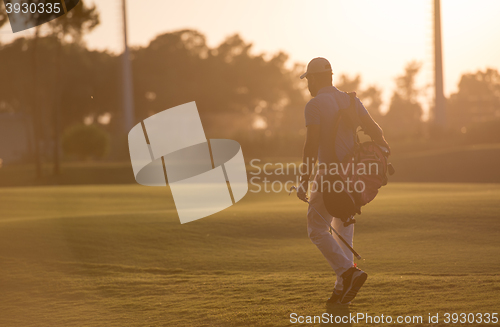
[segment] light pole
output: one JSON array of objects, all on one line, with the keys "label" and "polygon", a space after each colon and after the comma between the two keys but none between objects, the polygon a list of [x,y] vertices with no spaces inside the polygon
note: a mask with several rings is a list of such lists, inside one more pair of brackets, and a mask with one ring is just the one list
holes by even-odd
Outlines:
[{"label": "light pole", "polygon": [[125,133],[128,133],[133,126],[134,122],[134,114],[132,73],[129,49],[128,46],[127,23],[126,10],[126,0],[122,0],[123,26],[123,43],[124,47],[122,55],[122,84],[123,114],[123,126]]},{"label": "light pole", "polygon": [[434,0],[434,64],[435,62],[434,69],[435,98],[434,115],[434,123],[439,131],[443,131],[446,126],[446,100],[444,96],[443,75],[442,43],[441,22],[441,0]]}]

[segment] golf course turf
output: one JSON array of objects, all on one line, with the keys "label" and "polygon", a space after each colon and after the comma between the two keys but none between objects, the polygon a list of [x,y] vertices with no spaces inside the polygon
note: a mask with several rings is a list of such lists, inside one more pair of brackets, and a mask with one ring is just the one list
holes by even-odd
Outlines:
[{"label": "golf course turf", "polygon": [[[0,326],[290,326],[290,314],[295,313],[300,316],[317,315],[337,309],[327,308],[325,302],[332,290],[335,278],[325,259],[306,236],[306,204],[285,193],[249,193],[239,203],[215,215],[183,225],[179,223],[169,188],[132,185],[106,185],[102,186],[51,186],[0,188]],[[500,313],[500,184],[430,184],[392,183],[382,189],[379,196],[364,209],[355,227],[354,247],[365,259],[357,263],[370,276],[351,306],[340,309],[346,314],[362,313],[380,316],[422,316],[425,326],[429,314],[438,315],[442,326],[445,313]]]}]

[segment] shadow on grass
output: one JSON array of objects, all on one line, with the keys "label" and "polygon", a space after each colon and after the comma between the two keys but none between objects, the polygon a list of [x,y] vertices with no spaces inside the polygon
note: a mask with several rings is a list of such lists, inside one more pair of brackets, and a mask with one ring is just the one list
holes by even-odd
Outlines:
[{"label": "shadow on grass", "polygon": [[329,323],[322,323],[321,326],[353,326],[349,321],[351,311],[350,310],[349,305],[331,304],[327,304],[325,312],[329,314]]}]

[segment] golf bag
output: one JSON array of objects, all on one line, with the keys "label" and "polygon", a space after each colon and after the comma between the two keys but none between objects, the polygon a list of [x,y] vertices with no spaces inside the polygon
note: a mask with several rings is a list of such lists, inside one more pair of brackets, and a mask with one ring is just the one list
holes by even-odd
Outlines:
[{"label": "golf bag", "polygon": [[[348,108],[340,110],[333,129],[333,150],[335,163],[340,167],[335,174],[328,173],[322,176],[321,185],[321,189],[325,206],[329,214],[334,217],[342,219],[344,222],[356,214],[361,214],[361,207],[365,205],[374,199],[378,193],[379,188],[387,184],[388,179],[387,174],[391,175],[394,171],[388,160],[389,151],[388,150],[372,141],[366,142],[360,144],[357,132],[359,118],[356,111],[355,92],[350,93],[350,104]],[[355,141],[354,146],[341,163],[336,156],[335,143],[338,130],[341,121],[345,122],[353,132]]]}]

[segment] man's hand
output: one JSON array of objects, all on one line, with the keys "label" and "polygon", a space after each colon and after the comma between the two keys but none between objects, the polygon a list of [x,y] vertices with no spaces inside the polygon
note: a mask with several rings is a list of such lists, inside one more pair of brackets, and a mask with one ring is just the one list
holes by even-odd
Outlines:
[{"label": "man's hand", "polygon": [[319,147],[320,133],[320,125],[308,125],[307,127],[306,140],[304,145],[303,156],[303,162],[301,166],[300,173],[301,174],[298,188],[297,193],[298,198],[304,202],[308,202],[307,191],[308,191],[309,181],[310,176],[314,170],[315,165]]},{"label": "man's hand", "polygon": [[300,182],[299,186],[297,190],[297,197],[301,200],[305,202],[308,202],[307,191],[308,193],[308,180],[303,180],[305,181]]}]

